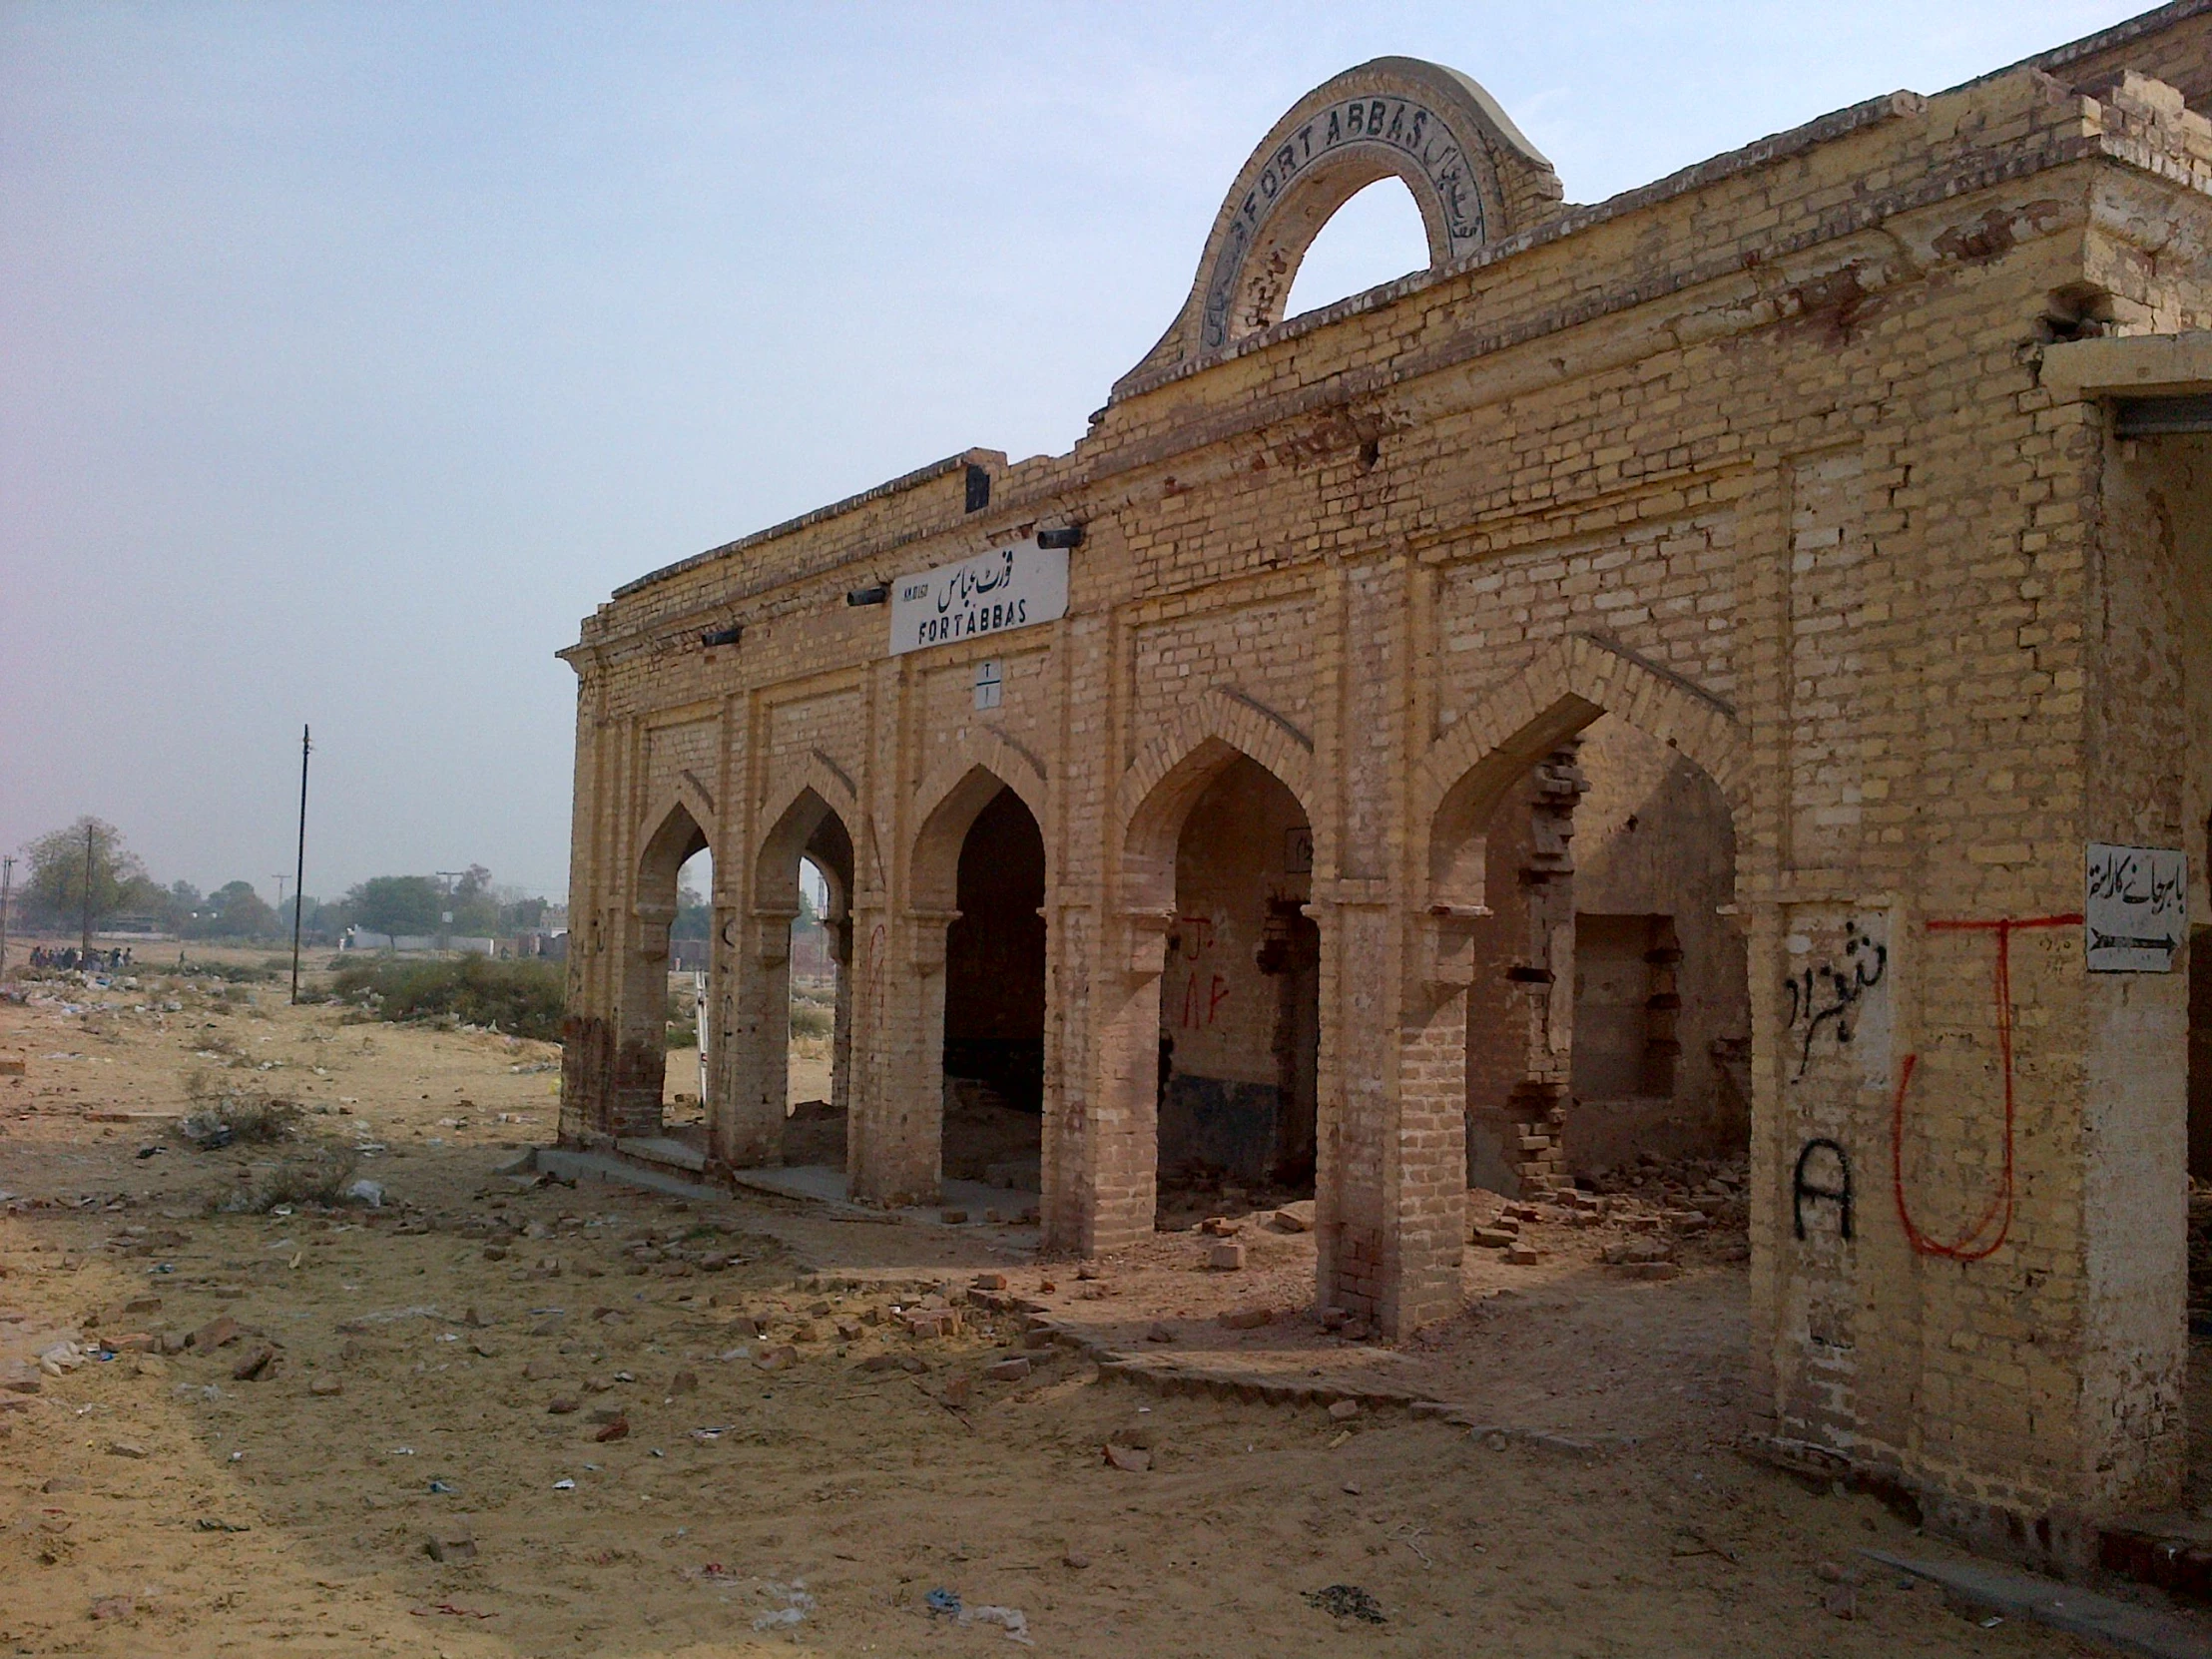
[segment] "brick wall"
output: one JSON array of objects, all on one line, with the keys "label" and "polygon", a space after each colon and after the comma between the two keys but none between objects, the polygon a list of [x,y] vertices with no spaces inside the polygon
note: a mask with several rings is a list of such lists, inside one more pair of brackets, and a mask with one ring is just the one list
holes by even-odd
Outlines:
[{"label": "brick wall", "polygon": [[[1184,829],[1208,788],[1247,759],[1282,783],[1309,820],[1318,962],[1317,1294],[1402,1331],[1455,1311],[1469,1102],[1490,1085],[1475,1033],[1503,1009],[1521,1034],[1492,1060],[1565,1079],[1557,949],[1499,900],[1488,825],[1532,770],[1604,715],[1693,764],[1727,808],[1751,1033],[1754,1373],[1765,1425],[1959,1502],[2048,1515],[2169,1497],[2177,1481],[2184,977],[2086,977],[2077,930],[2006,932],[2011,997],[1998,1018],[1991,925],[2076,910],[2085,838],[2176,841],[2207,816],[2204,659],[2202,459],[2166,444],[2120,455],[2097,402],[2038,384],[2041,342],[2070,332],[2176,330],[2212,324],[2212,132],[2163,88],[2106,76],[2111,54],[2196,63],[2196,23],[2180,16],[2091,53],[2103,96],[2028,66],[1936,98],[1881,98],[1601,205],[1553,213],[1456,262],[1128,379],[1073,451],[1015,465],[980,449],[642,580],[591,616],[569,658],[580,679],[565,1136],[604,1130],[623,1095],[616,1033],[637,1022],[649,843],[680,799],[716,851],[721,1125],[743,1125],[746,1007],[767,1008],[778,899],[757,872],[802,786],[834,809],[851,841],[850,1179],[863,1197],[917,1196],[935,1184],[947,921],[961,836],[999,787],[1015,789],[1038,823],[1045,852],[1044,1185],[1050,1248],[1106,1250],[1149,1231],[1155,1194],[1159,1032],[1177,1013],[1169,964]],[[845,592],[1070,522],[1083,526],[1063,621],[893,660],[881,608],[846,606]],[[1855,1193],[1851,1237],[1825,1201],[1794,1227],[1792,1177],[1815,1140],[1841,1147]],[[982,657],[1006,663],[1002,707],[972,707]],[[1558,1157],[1541,1134],[1503,1151],[1540,1176]],[[989,505],[968,511],[970,467],[990,479]]]}]

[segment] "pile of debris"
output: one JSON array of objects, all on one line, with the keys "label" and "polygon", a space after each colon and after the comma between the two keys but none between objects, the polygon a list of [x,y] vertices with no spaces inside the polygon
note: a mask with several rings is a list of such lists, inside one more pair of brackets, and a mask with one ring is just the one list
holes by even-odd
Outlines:
[{"label": "pile of debris", "polygon": [[1748,1160],[1741,1157],[1732,1159],[1688,1158],[1668,1161],[1646,1151],[1633,1162],[1592,1178],[1578,1178],[1577,1187],[1617,1200],[1615,1205],[1660,1214],[1695,1212],[1715,1231],[1744,1231],[1748,1226]]}]

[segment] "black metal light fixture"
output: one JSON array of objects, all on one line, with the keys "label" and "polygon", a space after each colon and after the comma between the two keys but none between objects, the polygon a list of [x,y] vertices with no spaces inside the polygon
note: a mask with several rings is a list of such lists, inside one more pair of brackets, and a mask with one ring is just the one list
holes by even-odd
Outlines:
[{"label": "black metal light fixture", "polygon": [[848,607],[857,607],[879,605],[887,602],[889,590],[887,584],[849,590],[844,598]]},{"label": "black metal light fixture", "polygon": [[741,641],[743,630],[742,626],[734,625],[729,627],[703,632],[701,636],[702,647],[711,648],[728,645],[737,645]]},{"label": "black metal light fixture", "polygon": [[1043,549],[1071,549],[1081,545],[1085,532],[1080,524],[1065,527],[1039,530],[1036,534],[1036,544]]}]

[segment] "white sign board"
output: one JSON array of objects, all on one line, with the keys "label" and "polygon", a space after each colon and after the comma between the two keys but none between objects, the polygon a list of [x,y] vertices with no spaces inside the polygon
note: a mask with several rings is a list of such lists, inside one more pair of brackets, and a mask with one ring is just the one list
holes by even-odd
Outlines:
[{"label": "white sign board", "polygon": [[897,579],[891,586],[891,654],[899,654],[1055,620],[1066,614],[1069,558],[1065,549],[1043,549],[1031,538],[935,570]]},{"label": "white sign board", "polygon": [[2177,849],[2089,843],[2086,850],[2084,921],[2089,972],[2167,972],[2187,933],[2186,854]]}]

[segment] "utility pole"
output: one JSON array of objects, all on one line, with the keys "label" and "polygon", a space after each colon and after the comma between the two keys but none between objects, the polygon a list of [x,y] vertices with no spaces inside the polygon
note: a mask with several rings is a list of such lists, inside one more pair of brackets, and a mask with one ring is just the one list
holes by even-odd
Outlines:
[{"label": "utility pole", "polygon": [[278,873],[274,876],[278,888],[278,900],[276,908],[279,914],[284,900],[284,893],[286,884],[291,878],[288,873]]},{"label": "utility pole", "polygon": [[95,829],[88,824],[86,831],[84,878],[81,913],[81,940],[80,965],[89,971],[90,947],[92,928]]},{"label": "utility pole", "polygon": [[5,978],[7,963],[7,938],[12,892],[12,869],[15,858],[11,856],[0,856],[0,980]]},{"label": "utility pole", "polygon": [[293,932],[290,1001],[295,1007],[298,1002],[300,940],[303,905],[304,827],[307,798],[308,758],[311,751],[309,727],[302,725],[301,778],[296,858],[294,880],[294,927]]}]

